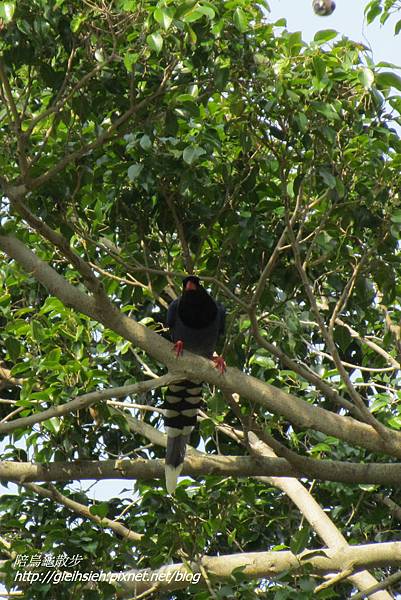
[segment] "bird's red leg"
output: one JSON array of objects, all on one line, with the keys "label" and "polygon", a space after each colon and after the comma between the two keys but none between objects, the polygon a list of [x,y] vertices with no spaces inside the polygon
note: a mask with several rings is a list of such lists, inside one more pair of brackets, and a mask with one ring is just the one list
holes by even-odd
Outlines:
[{"label": "bird's red leg", "polygon": [[221,356],[214,356],[212,359],[215,364],[216,367],[220,372],[222,374],[225,372],[226,368],[226,364],[224,358]]},{"label": "bird's red leg", "polygon": [[181,355],[183,354],[184,342],[181,340],[179,340],[174,343],[173,351],[177,354],[176,355],[177,358]]}]

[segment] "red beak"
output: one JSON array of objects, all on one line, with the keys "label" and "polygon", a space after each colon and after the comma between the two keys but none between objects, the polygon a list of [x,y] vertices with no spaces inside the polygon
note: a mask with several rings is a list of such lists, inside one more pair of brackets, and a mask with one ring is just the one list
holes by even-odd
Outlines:
[{"label": "red beak", "polygon": [[188,281],[186,284],[185,290],[187,291],[190,290],[195,290],[197,289],[197,285],[193,282],[192,281]]}]

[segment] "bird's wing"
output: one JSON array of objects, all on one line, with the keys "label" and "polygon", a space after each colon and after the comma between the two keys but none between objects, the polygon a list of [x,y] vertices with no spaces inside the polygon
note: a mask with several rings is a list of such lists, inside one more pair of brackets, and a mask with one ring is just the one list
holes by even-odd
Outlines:
[{"label": "bird's wing", "polygon": [[219,329],[218,331],[219,335],[223,335],[225,331],[226,310],[224,305],[217,302],[219,321]]},{"label": "bird's wing", "polygon": [[173,329],[176,323],[177,313],[177,311],[179,299],[176,299],[172,302],[171,302],[168,308],[166,321],[167,325],[170,329],[170,330]]}]

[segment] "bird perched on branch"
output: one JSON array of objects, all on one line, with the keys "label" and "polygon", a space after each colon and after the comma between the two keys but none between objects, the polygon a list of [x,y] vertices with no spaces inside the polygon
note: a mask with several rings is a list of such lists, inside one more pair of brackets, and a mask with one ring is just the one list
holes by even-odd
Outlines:
[{"label": "bird perched on branch", "polygon": [[[225,307],[214,300],[202,286],[198,277],[190,275],[183,280],[183,287],[181,296],[172,302],[169,306],[167,314],[167,321],[177,358],[182,354],[184,349],[213,360],[222,373],[225,369],[225,364],[222,357],[213,357],[219,335],[224,332],[225,318]],[[164,407],[164,420],[167,437],[167,447],[165,465],[166,486],[169,493],[173,493],[176,487],[178,477],[181,472],[185,455],[186,445],[197,420],[198,409],[201,403],[202,389],[202,381],[183,380],[175,384],[170,385],[166,393]]]},{"label": "bird perched on branch", "polygon": [[334,11],[336,7],[336,5],[334,1],[330,0],[313,0],[312,4],[314,12],[318,15],[321,16],[327,16],[331,15]]}]

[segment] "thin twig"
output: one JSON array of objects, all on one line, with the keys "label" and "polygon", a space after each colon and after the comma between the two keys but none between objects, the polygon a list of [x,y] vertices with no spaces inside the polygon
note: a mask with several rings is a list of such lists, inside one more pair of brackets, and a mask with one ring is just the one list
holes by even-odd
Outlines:
[{"label": "thin twig", "polygon": [[49,419],[53,417],[59,417],[76,411],[81,410],[101,401],[126,396],[133,394],[146,392],[171,383],[179,378],[179,376],[167,373],[167,374],[156,379],[140,382],[131,385],[105,389],[88,393],[78,397],[68,402],[52,407],[41,412],[17,419],[9,423],[0,424],[0,433],[8,433],[18,428],[25,428]]},{"label": "thin twig", "polygon": [[364,420],[372,426],[386,442],[391,445],[390,431],[372,415],[365,405],[363,400],[356,390],[339,356],[337,349],[330,331],[328,331],[318,308],[317,303],[301,260],[299,246],[294,234],[288,215],[287,214],[288,232],[292,247],[296,266],[311,306],[312,310],[319,325],[320,331],[333,358],[338,371],[347,388],[349,394],[362,415]]},{"label": "thin twig", "polygon": [[392,365],[397,369],[401,369],[401,363],[395,359],[387,352],[377,344],[369,339],[368,340],[368,336],[362,336],[355,330],[341,319],[337,316],[336,322],[347,329],[352,337],[358,340],[373,350],[382,357],[386,359],[386,361]]},{"label": "thin twig", "polygon": [[168,207],[170,210],[174,220],[176,227],[182,250],[183,259],[184,263],[186,269],[189,274],[193,273],[193,269],[194,267],[189,247],[184,230],[182,222],[179,218],[178,214],[172,194],[167,190],[163,195]]},{"label": "thin twig", "polygon": [[322,379],[315,373],[300,365],[284,353],[280,348],[268,341],[261,335],[255,315],[251,313],[251,321],[253,334],[259,345],[267,350],[281,361],[290,369],[299,375],[318,389],[329,399],[348,411],[360,420],[361,414],[358,408],[340,395],[337,391],[333,389]]},{"label": "thin twig", "polygon": [[164,416],[166,414],[166,410],[161,408],[152,406],[133,403],[125,402],[121,402],[112,400],[108,400],[105,402],[109,405],[123,408],[132,409],[137,409],[150,412],[154,412],[160,414]]},{"label": "thin twig", "polygon": [[[267,281],[271,274],[275,266],[283,244],[287,236],[288,225],[287,223],[268,261],[261,274],[249,307],[250,312],[254,312],[255,309],[259,301]],[[295,207],[290,220],[290,225],[293,225],[298,215],[303,191],[302,183],[297,196]]]},{"label": "thin twig", "polygon": [[377,584],[373,585],[367,589],[357,593],[357,594],[352,596],[352,600],[360,600],[366,597],[366,598],[378,591],[386,589],[401,580],[401,570],[387,577],[383,580]]},{"label": "thin twig", "polygon": [[40,496],[45,498],[49,498],[71,510],[77,514],[90,520],[103,527],[109,528],[123,538],[136,542],[140,541],[142,539],[143,535],[130,530],[122,524],[106,517],[100,517],[91,513],[89,508],[86,505],[79,503],[64,495],[53,485],[49,484],[49,489],[46,488],[33,483],[21,482],[22,486]]},{"label": "thin twig", "polygon": [[327,581],[314,588],[314,594],[315,594],[336,584],[348,578],[353,574],[354,570],[352,567],[347,567],[339,573],[332,577]]}]

